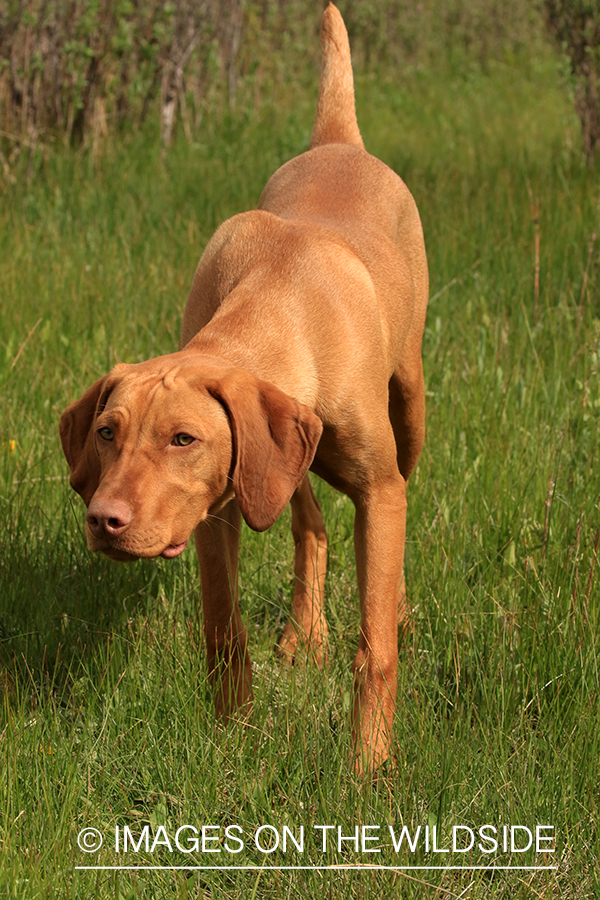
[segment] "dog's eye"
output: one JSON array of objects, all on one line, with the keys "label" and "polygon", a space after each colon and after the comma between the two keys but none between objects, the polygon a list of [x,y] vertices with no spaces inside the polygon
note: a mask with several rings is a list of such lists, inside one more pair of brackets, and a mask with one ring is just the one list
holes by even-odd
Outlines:
[{"label": "dog's eye", "polygon": [[106,426],[99,429],[97,433],[103,440],[108,441],[112,441],[114,436],[112,430]]},{"label": "dog's eye", "polygon": [[179,433],[172,439],[172,444],[181,447],[189,446],[190,444],[194,442],[195,438],[188,434],[184,433]]}]

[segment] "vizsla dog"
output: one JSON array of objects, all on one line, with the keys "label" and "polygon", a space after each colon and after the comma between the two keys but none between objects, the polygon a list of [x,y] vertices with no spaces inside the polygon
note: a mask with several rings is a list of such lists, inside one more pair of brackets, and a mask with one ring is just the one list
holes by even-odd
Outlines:
[{"label": "vizsla dog", "polygon": [[86,532],[89,547],[117,560],[179,556],[194,533],[201,574],[205,634],[218,714],[229,718],[251,702],[251,664],[238,603],[237,569],[240,516],[257,532],[270,528],[290,501],[295,549],[295,583],[292,613],[280,642],[281,656],[291,661],[300,643],[320,660],[327,636],[323,602],[327,540],[322,515],[308,476],[309,469],[351,498],[356,510],[354,536],[361,610],[360,640],[353,666],[355,694],[353,724],[359,768],[373,769],[389,754],[397,683],[397,632],[406,615],[402,595],[407,483],[424,441],[424,389],[421,348],[428,293],[427,265],[420,219],[411,194],[396,173],[365,151],[356,119],[348,37],[339,11],[330,4],[322,19],[323,67],[310,149],[281,167],[265,186],[257,209],[237,215],[219,227],[198,263],[183,320],[180,351],[138,364],[118,364],[63,413],[59,429],[73,487],[87,503]]}]

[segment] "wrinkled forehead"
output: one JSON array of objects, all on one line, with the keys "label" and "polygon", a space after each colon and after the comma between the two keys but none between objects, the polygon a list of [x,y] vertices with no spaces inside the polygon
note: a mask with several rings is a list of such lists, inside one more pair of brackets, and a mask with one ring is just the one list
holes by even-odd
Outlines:
[{"label": "wrinkled forehead", "polygon": [[137,403],[158,393],[172,393],[181,379],[180,367],[156,364],[142,363],[138,364],[121,364],[114,367],[109,374],[106,385],[106,408],[113,406],[117,403]]},{"label": "wrinkled forehead", "polygon": [[181,360],[174,354],[170,357],[163,357],[137,364],[118,364],[109,374],[99,412],[124,412],[128,420],[169,419],[176,418],[189,413],[200,412],[214,406],[215,402],[203,388],[202,378],[198,378],[186,359]]}]

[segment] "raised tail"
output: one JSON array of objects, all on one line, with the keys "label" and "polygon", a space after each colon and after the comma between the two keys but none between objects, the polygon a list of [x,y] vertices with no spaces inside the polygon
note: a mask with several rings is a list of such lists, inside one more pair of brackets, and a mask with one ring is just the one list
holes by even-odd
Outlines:
[{"label": "raised tail", "polygon": [[329,4],[323,15],[321,25],[322,66],[316,114],[310,145],[311,148],[328,143],[343,143],[364,146],[356,118],[353,77],[348,36],[341,14],[333,4]]}]

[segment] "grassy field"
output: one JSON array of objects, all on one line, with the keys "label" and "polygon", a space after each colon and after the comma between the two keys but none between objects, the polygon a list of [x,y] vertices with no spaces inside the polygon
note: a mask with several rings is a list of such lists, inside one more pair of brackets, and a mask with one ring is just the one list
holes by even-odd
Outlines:
[{"label": "grassy field", "polygon": [[[0,671],[3,683],[0,796],[0,896],[20,898],[460,898],[588,898],[600,895],[597,865],[599,797],[599,479],[600,341],[598,176],[583,164],[577,121],[550,61],[533,61],[444,77],[415,72],[395,86],[358,79],[358,113],[366,145],[405,178],[421,210],[430,264],[431,300],[423,350],[428,394],[428,438],[410,487],[406,578],[415,627],[401,649],[395,755],[375,785],[359,781],[351,771],[349,746],[350,664],[358,639],[358,602],[353,561],[351,504],[319,482],[317,487],[331,538],[327,601],[331,640],[328,668],[281,670],[271,651],[287,615],[292,581],[292,545],[287,512],[266,536],[243,533],[242,594],[255,668],[256,705],[250,727],[215,728],[198,615],[199,579],[192,549],[179,560],[118,565],[89,555],[82,532],[83,505],[69,487],[57,432],[59,412],[117,360],[132,362],[175,349],[186,295],[200,251],[220,220],[254,205],[271,171],[307,146],[316,95],[290,94],[289,113],[271,107],[210,121],[196,145],[181,140],[164,156],[152,134],[109,146],[102,158],[53,152],[31,183],[4,184],[0,208],[0,520]],[[437,849],[451,847],[452,826],[553,825],[556,853],[447,853],[393,848],[388,829],[437,827]],[[243,851],[185,854],[159,841],[154,852],[115,853],[115,827],[128,825],[133,835],[173,836],[181,825],[240,826]],[[552,871],[269,871],[269,865],[558,866]],[[83,865],[191,865],[266,866],[265,870],[84,872]],[[306,834],[305,848],[260,852],[253,837],[262,824]],[[340,826],[347,837],[359,826],[380,826],[364,852],[332,831],[326,853],[315,825]],[[86,826],[100,830],[106,842],[98,854],[82,853],[76,837]]]}]

